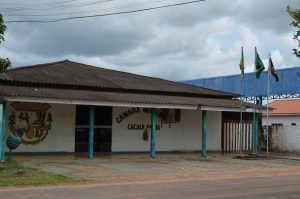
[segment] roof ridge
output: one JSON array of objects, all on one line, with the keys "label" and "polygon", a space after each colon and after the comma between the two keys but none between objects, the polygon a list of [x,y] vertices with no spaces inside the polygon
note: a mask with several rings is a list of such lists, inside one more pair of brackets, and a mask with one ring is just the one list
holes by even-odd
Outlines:
[{"label": "roof ridge", "polygon": [[64,60],[53,62],[52,62],[41,64],[30,65],[17,67],[8,69],[8,70],[3,73],[5,73],[15,71],[26,69],[30,68],[41,67],[46,65],[49,66],[47,65],[52,65],[60,63],[68,62],[70,60],[66,59]]},{"label": "roof ridge", "polygon": [[277,99],[269,103],[269,104],[277,102],[281,102],[294,101],[300,101],[300,99],[296,99],[298,98],[294,99]]},{"label": "roof ridge", "polygon": [[[32,83],[41,83],[55,85],[86,86],[90,87],[113,88],[121,88],[125,90],[128,89],[139,90],[158,91],[162,92],[183,93],[188,93],[214,95],[224,95],[232,97],[236,95],[236,94],[205,88],[187,84],[182,82],[178,82],[161,78],[136,74],[128,72],[96,66],[90,65],[83,63],[73,62],[75,61],[65,60],[55,62],[40,64],[29,66],[24,66],[11,69],[3,73],[10,78],[3,78],[2,81],[7,81],[19,83],[23,82]],[[93,77],[91,81],[86,81],[86,83],[80,83],[77,81],[72,81],[68,82],[59,80],[58,82],[52,81],[54,77],[48,77],[51,79],[48,81],[41,79],[40,75],[36,75],[38,76],[32,80],[29,74],[25,75],[25,78],[22,74],[28,70],[34,70],[35,68],[39,71],[47,70],[51,70],[52,65],[59,66],[54,68],[59,68],[60,64],[70,66],[77,65],[79,71],[83,68],[90,68],[89,72],[91,75],[95,73],[116,75],[118,77],[115,81],[111,82],[107,77],[99,75],[102,80],[103,78],[103,85],[97,84],[98,80],[92,80],[99,77]],[[146,80],[147,82],[151,82],[155,83],[156,87],[146,85],[137,87],[130,84],[145,80]],[[125,86],[119,85],[119,78],[133,78],[132,82],[125,83]],[[165,88],[159,88],[158,84],[166,84]],[[68,70],[72,70],[68,66]],[[20,78],[13,78],[21,76]],[[213,93],[210,92],[213,91]]]},{"label": "roof ridge", "polygon": [[[176,83],[175,81],[164,79],[150,76],[142,75],[129,72],[118,70],[114,69],[110,69],[102,67],[95,66],[86,64],[84,63],[79,63],[81,64],[89,67],[96,68],[100,69],[107,70],[115,72],[127,74],[136,76],[149,78],[161,80],[166,81],[174,82]],[[78,63],[79,62],[75,62],[70,60],[69,61],[74,63]]]},{"label": "roof ridge", "polygon": [[[198,89],[202,89],[209,90],[225,94],[232,95],[236,95],[238,94],[226,92],[212,89],[208,88],[201,87],[193,85],[188,84],[184,82],[178,82],[171,80],[155,77],[143,75],[133,73],[124,71],[122,71],[114,69],[110,69],[96,66],[90,65],[83,63],[79,63],[81,64],[89,67],[101,69],[106,70],[112,71],[125,74],[133,75],[139,77],[144,77],[153,79],[163,81],[167,81],[171,83],[174,83],[178,85],[182,85]],[[69,62],[78,63],[71,60],[68,60]]]}]

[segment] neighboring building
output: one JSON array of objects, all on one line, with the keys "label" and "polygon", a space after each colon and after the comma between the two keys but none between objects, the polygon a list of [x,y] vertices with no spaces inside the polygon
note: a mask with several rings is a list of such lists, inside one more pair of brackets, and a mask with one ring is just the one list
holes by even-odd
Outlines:
[{"label": "neighboring building", "polygon": [[[222,112],[240,112],[240,101],[233,99],[233,94],[197,87],[160,79],[100,68],[65,60],[58,62],[11,69],[0,74],[0,128],[0,154],[2,159],[7,134],[11,133],[22,139],[22,144],[15,152],[88,152],[91,159],[94,152],[133,152],[150,151],[153,158],[156,151],[202,151],[202,156],[205,156],[206,149],[220,151],[224,142],[222,135]],[[248,103],[243,104],[245,112],[252,110],[253,105]],[[263,109],[259,105],[257,109]]]},{"label": "neighboring building", "polygon": [[[276,100],[266,105],[273,109],[271,113],[269,114],[269,118],[268,122],[269,126],[272,126],[271,139],[271,147],[275,150],[293,152],[300,152],[300,99],[296,99],[292,100]],[[263,125],[267,125],[267,117],[265,113],[263,116]]]},{"label": "neighboring building", "polygon": [[[273,109],[271,113],[269,115],[269,125],[278,125],[276,126],[284,125],[291,126],[300,125],[300,99],[294,99],[290,100],[276,100],[268,104],[267,106]],[[263,125],[266,125],[267,121],[266,119],[267,117],[265,113],[263,116]]]}]

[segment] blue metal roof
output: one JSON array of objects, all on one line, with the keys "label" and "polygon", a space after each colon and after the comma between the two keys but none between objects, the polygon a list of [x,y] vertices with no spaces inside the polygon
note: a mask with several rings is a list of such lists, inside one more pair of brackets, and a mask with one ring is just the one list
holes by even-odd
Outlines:
[{"label": "blue metal roof", "polygon": [[[276,82],[274,77],[270,74],[270,86],[269,95],[279,95],[300,94],[300,67],[295,67],[291,68],[280,69],[276,70],[281,80],[280,82]],[[183,81],[183,83],[189,84],[201,87],[227,92],[234,93],[239,95],[241,91],[241,83],[240,74],[236,75],[224,76],[217,77],[198,79]],[[245,81],[244,90],[244,97],[251,97],[255,96],[254,93],[254,87],[255,73],[247,73],[244,77],[244,83]],[[267,71],[264,71],[261,76],[256,82],[257,86],[256,92],[256,96],[267,96]]]}]

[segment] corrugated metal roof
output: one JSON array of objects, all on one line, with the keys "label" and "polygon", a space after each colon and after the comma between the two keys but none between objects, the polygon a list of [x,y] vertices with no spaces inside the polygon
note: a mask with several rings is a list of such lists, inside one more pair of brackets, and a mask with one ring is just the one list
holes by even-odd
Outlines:
[{"label": "corrugated metal roof", "polygon": [[117,71],[96,67],[74,62],[67,60],[63,61],[26,67],[21,67],[12,69],[0,74],[0,81],[20,83],[48,84],[62,86],[78,86],[125,90],[133,90],[147,92],[163,92],[202,95],[225,97],[231,98],[233,94],[198,87],[152,77],[148,77],[124,72]]},{"label": "corrugated metal roof", "polygon": [[[119,104],[133,106],[139,106],[148,105],[151,107],[181,107],[195,109],[202,107],[210,107],[236,109],[240,109],[240,101],[232,100],[233,95],[229,93],[221,92],[161,79],[100,68],[65,60],[63,61],[26,67],[15,68],[0,74],[0,98],[7,100],[14,101],[18,100],[39,102],[44,101],[54,101],[58,103],[59,100],[65,100],[64,102],[72,103],[91,102],[87,104],[99,105],[108,104],[114,106]],[[253,105],[249,103],[244,103],[244,108],[252,108]],[[265,107],[258,106],[259,110]]]},{"label": "corrugated metal roof", "polygon": [[[269,81],[270,85],[269,90],[269,95],[300,94],[300,67],[294,67],[292,68],[278,69],[277,72],[281,80],[282,81],[276,82],[274,77],[270,74]],[[234,93],[238,95],[242,92],[240,87],[241,83],[241,79],[239,74],[237,75],[233,75],[216,77],[196,79],[192,80],[182,81],[185,83],[205,88],[213,89],[226,92]],[[256,96],[267,96],[267,73],[268,72],[264,71],[259,79],[256,78],[254,73],[249,73],[245,74],[244,79],[245,84],[243,94],[247,97],[254,97],[254,85],[255,78],[257,86],[256,91]]]},{"label": "corrugated metal roof", "polygon": [[[20,98],[43,99],[49,99],[72,100],[81,100],[93,102],[109,102],[118,103],[143,104],[164,105],[193,106],[197,107],[204,106],[215,107],[232,108],[236,109],[240,107],[240,101],[236,100],[227,99],[209,98],[191,97],[177,96],[163,95],[159,95],[136,93],[129,93],[107,92],[100,91],[82,90],[76,90],[56,88],[40,88],[34,87],[22,86],[0,85],[0,97],[3,96],[13,98]],[[244,103],[244,108],[252,108],[253,104],[248,103]],[[263,108],[259,106],[258,108]]]}]

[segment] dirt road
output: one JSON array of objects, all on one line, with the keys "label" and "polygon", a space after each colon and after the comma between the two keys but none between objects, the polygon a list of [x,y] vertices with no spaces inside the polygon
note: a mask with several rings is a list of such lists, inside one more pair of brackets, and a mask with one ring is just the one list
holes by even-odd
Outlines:
[{"label": "dirt road", "polygon": [[157,198],[161,199],[168,198],[197,198],[224,199],[241,198],[245,199],[250,198],[300,198],[300,155],[277,156],[274,158],[254,160],[246,160],[234,159],[230,156],[218,155],[211,155],[203,161],[196,152],[187,154],[161,154],[155,159],[150,159],[143,154],[102,156],[97,157],[92,161],[85,158],[69,156],[53,157],[19,157],[20,161],[29,166],[47,171],[72,177],[88,179],[90,184],[82,185],[65,185],[46,187],[34,187],[12,188],[4,187],[0,188],[0,199],[32,199],[36,198],[51,199],[70,198],[74,199],[85,198],[103,198],[107,199],[118,198],[152,198]]},{"label": "dirt road", "polygon": [[222,179],[208,179],[204,180],[198,179],[184,179],[180,180],[138,183],[104,184],[79,185],[69,186],[40,187],[14,188],[0,188],[0,199],[33,199],[37,198],[50,199],[73,198],[71,199],[87,198],[91,199],[96,198],[112,199],[113,198],[127,198],[125,199],[140,198],[151,199],[155,198],[160,199],[165,198],[180,199],[185,198],[189,199],[194,198],[225,199],[240,198],[247,199],[260,198],[285,199],[300,198],[300,175],[279,175],[275,176],[255,177],[230,178]]}]

